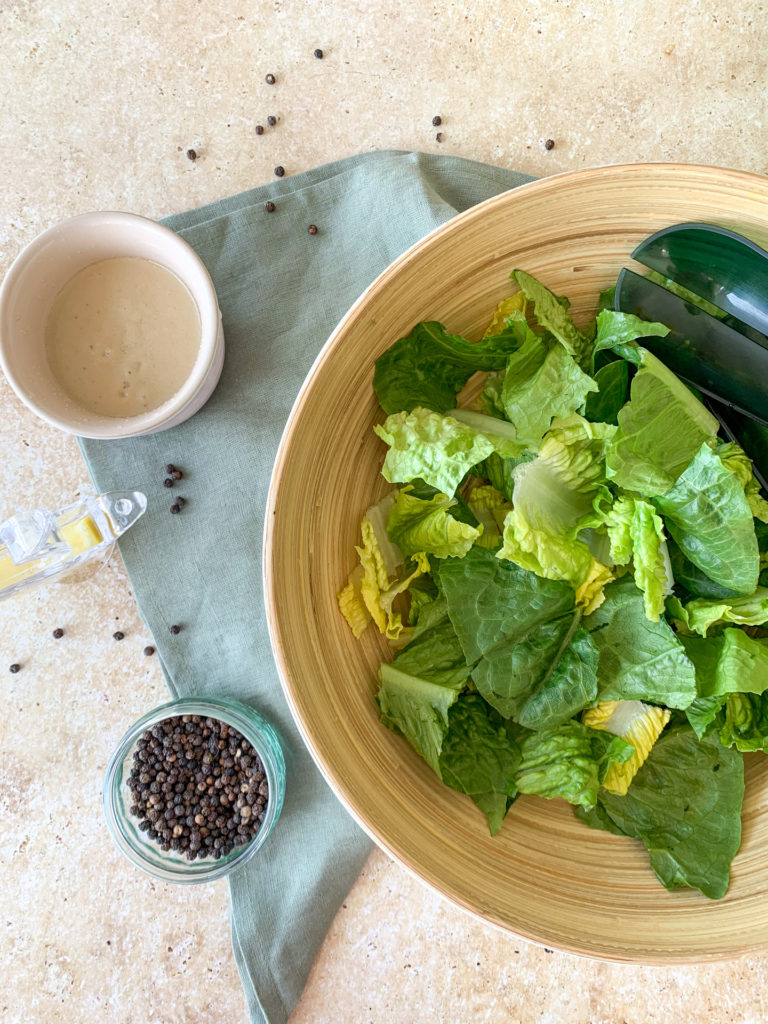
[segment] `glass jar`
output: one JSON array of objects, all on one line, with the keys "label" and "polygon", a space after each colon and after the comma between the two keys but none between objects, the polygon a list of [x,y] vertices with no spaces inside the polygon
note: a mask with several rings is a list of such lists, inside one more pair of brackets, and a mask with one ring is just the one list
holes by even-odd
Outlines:
[{"label": "glass jar", "polygon": [[[229,874],[250,860],[264,844],[275,826],[282,808],[285,788],[285,763],[279,738],[273,727],[256,711],[248,705],[226,699],[181,698],[157,707],[138,720],[120,741],[108,764],[103,789],[103,807],[110,833],[118,848],[132,863],[158,879],[180,883],[209,882]],[[182,851],[165,851],[139,828],[140,819],[129,813],[135,799],[127,784],[138,742],[143,734],[165,719],[183,715],[195,715],[217,719],[240,732],[251,744],[261,760],[269,788],[265,814],[259,830],[251,840],[216,860],[211,857],[188,860]]]}]

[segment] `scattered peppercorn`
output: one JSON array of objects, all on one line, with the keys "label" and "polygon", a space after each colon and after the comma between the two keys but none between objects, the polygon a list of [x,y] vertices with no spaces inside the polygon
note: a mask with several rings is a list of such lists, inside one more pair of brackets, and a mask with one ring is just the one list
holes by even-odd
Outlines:
[{"label": "scattered peppercorn", "polygon": [[264,205],[265,211],[270,213],[275,211],[275,203],[271,201],[267,201]]},{"label": "scattered peppercorn", "polygon": [[121,631],[116,631],[113,635],[113,639],[117,641],[122,641],[120,640],[124,639],[125,634]]},{"label": "scattered peppercorn", "polygon": [[318,229],[316,225],[312,224],[310,224],[308,228],[308,233],[311,235],[315,235],[318,233]]},{"label": "scattered peppercorn", "polygon": [[269,115],[266,120],[267,120],[267,124],[271,127],[275,126],[277,122],[277,118],[273,115]]},{"label": "scattered peppercorn", "polygon": [[549,151],[553,149],[555,145],[554,140],[550,138],[545,141],[544,146],[545,150]]},{"label": "scattered peppercorn", "polygon": [[176,468],[174,464],[170,463],[165,466],[165,472],[168,474],[172,474]]},{"label": "scattered peppercorn", "polygon": [[268,73],[265,77],[266,84],[273,85],[276,83],[276,78],[274,74]]},{"label": "scattered peppercorn", "polygon": [[52,633],[52,634],[55,639],[61,639],[64,635],[64,630],[61,628],[55,628]]},{"label": "scattered peppercorn", "polygon": [[163,482],[164,488],[172,488],[174,485],[174,481],[172,477],[166,477]]},{"label": "scattered peppercorn", "polygon": [[274,172],[276,176],[281,177],[285,175],[285,169],[280,164],[274,168]]},{"label": "scattered peppercorn", "polygon": [[186,155],[189,160],[194,162],[197,158],[197,152],[191,148],[186,151]]},{"label": "scattered peppercorn", "polygon": [[318,48],[314,50],[313,54],[315,58],[319,59],[323,59],[324,53],[323,55],[323,50],[319,48]]},{"label": "scattered peppercorn", "polygon": [[149,645],[144,648],[143,652],[145,656],[150,656],[154,655],[155,651],[155,647],[150,645]]},{"label": "scattered peppercorn", "polygon": [[440,126],[442,124],[442,120],[441,116],[437,115],[432,118],[432,125],[436,127]]},{"label": "scattered peppercorn", "polygon": [[177,496],[175,500],[175,505],[176,503],[179,507],[183,507],[185,504],[185,499],[181,496]]},{"label": "scattered peppercorn", "polygon": [[9,671],[14,674],[19,672],[21,668],[21,665],[17,663],[12,663],[9,668]]},{"label": "scattered peppercorn", "polygon": [[181,630],[181,626],[174,624],[169,627],[171,634],[175,635],[179,634]]},{"label": "scattered peppercorn", "polygon": [[183,475],[182,471],[178,469],[174,468],[171,475],[174,480],[178,480],[182,479]]},{"label": "scattered peppercorn", "polygon": [[214,718],[186,714],[161,720],[138,739],[127,784],[132,794],[131,815],[139,819],[138,829],[163,849],[183,854],[189,860],[209,858],[217,860],[250,842],[260,829],[266,813],[269,797],[269,784],[259,754],[244,736],[226,723]]},{"label": "scattered peppercorn", "polygon": [[174,502],[170,507],[170,514],[177,515],[181,511],[181,507],[178,502]]},{"label": "scattered peppercorn", "polygon": [[439,144],[443,141],[443,133],[439,131],[436,135],[436,140]]},{"label": "scattered peppercorn", "polygon": [[255,133],[258,135],[263,135],[264,131],[264,129],[263,125],[259,124],[255,126]]}]

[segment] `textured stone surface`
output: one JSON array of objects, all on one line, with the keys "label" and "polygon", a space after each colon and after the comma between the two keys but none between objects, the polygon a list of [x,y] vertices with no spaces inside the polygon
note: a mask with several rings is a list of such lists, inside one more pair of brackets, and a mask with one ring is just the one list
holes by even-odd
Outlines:
[{"label": "textured stone surface", "polygon": [[[0,142],[4,156],[0,188],[0,274],[33,235],[64,217],[92,209],[119,208],[158,217],[269,181],[277,163],[289,174],[353,153],[391,147],[453,153],[543,175],[598,164],[640,160],[705,162],[768,173],[765,4],[746,0],[729,14],[723,4],[638,0],[522,0],[435,3],[320,0],[310,5],[282,0],[221,4],[206,0],[0,0]],[[0,668],[5,706],[0,735],[0,809],[2,884],[0,891],[0,1021],[133,1022],[245,1021],[246,1010],[230,947],[225,883],[190,889],[153,883],[123,860],[108,840],[100,808],[101,779],[111,749],[131,721],[167,696],[158,664],[141,653],[148,641],[118,557],[88,583],[34,592],[0,605]],[[755,958],[703,967],[656,969],[601,964],[542,950],[490,929],[444,903],[377,851],[335,921],[291,1024],[407,1024],[424,1016],[442,1024],[476,1021],[551,1024],[639,1024],[666,1020],[756,1023],[765,1019],[768,960]],[[76,444],[29,415],[1,380],[0,518],[22,507],[54,507],[91,488]],[[270,115],[278,120],[259,137],[253,129]],[[16,660],[24,667],[16,676],[4,667]]]}]

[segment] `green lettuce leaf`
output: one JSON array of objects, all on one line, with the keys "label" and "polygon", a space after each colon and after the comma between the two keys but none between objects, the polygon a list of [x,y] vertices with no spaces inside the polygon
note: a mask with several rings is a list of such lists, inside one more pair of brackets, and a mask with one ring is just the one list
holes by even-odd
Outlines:
[{"label": "green lettuce leaf", "polygon": [[632,382],[630,400],[618,414],[618,430],[609,446],[606,457],[608,473],[619,487],[629,491],[636,491],[648,498],[668,492],[705,442],[714,440],[719,428],[717,421],[674,374],[649,352],[641,349],[642,363]]},{"label": "green lettuce leaf", "polygon": [[591,351],[591,343],[576,326],[567,312],[567,300],[562,300],[556,296],[540,282],[529,274],[521,270],[515,270],[512,275],[528,300],[533,303],[535,316],[538,323],[552,334],[566,351],[579,363],[584,363]]},{"label": "green lettuce leaf", "polygon": [[740,629],[732,627],[724,629],[720,635],[707,638],[681,635],[680,640],[695,669],[698,696],[704,698],[726,695],[734,692],[761,694],[768,688],[768,648],[763,641],[753,639]]},{"label": "green lettuce leaf", "polygon": [[515,776],[520,760],[520,748],[506,730],[502,720],[477,694],[464,693],[449,710],[449,727],[444,739],[440,757],[441,778],[452,788],[470,796],[487,817],[491,834],[495,835],[499,830],[509,806],[517,793]]},{"label": "green lettuce leaf", "polygon": [[742,486],[753,517],[765,524],[768,523],[768,503],[761,493],[759,484],[754,475],[752,461],[738,444],[734,442],[717,444],[715,451],[725,467],[735,474]]},{"label": "green lettuce leaf", "polygon": [[600,804],[615,826],[625,834],[640,839],[649,851],[651,867],[664,886],[670,890],[685,886],[699,889],[705,896],[715,899],[722,897],[728,888],[731,862],[741,842],[741,810],[744,788],[743,758],[737,752],[724,748],[714,733],[699,739],[691,728],[684,726],[664,731],[624,797],[602,791]]},{"label": "green lettuce leaf", "polygon": [[667,529],[685,556],[715,582],[744,596],[754,593],[758,583],[759,569],[759,552],[752,514],[737,476],[726,468],[708,444],[704,443],[671,489],[654,499],[655,506],[664,518]]},{"label": "green lettuce leaf", "polygon": [[400,671],[389,664],[382,664],[379,673],[380,684],[377,696],[382,722],[388,727],[405,738],[439,776],[441,775],[439,760],[444,738],[448,728],[448,711],[458,697],[458,689],[429,682]]},{"label": "green lettuce leaf", "polygon": [[568,586],[539,578],[511,563],[499,560],[488,550],[475,546],[464,558],[444,560],[438,567],[439,585],[448,603],[448,610],[478,691],[498,712],[530,728],[547,728],[559,724],[595,699],[597,655],[589,636],[579,626],[580,615],[574,608],[574,593]]},{"label": "green lettuce leaf", "polygon": [[714,582],[686,557],[671,537],[667,537],[667,546],[675,589],[676,593],[680,594],[682,589],[682,598],[688,600],[692,597],[719,600],[739,599],[739,595],[735,592]]},{"label": "green lettuce leaf", "polygon": [[440,558],[464,556],[483,531],[456,520],[447,511],[456,504],[455,500],[439,492],[430,499],[424,500],[410,494],[407,486],[398,491],[395,501],[389,512],[387,527],[390,538],[406,556],[421,552]]},{"label": "green lettuce leaf", "polygon": [[[596,320],[597,329],[593,349],[593,354],[611,349],[638,366],[642,363],[642,355],[636,343],[637,339],[649,337],[664,337],[669,334],[669,328],[662,323],[645,321],[633,314],[616,311],[612,309],[603,309],[598,314]],[[622,364],[626,367],[626,361]]]},{"label": "green lettuce leaf", "polygon": [[520,348],[509,357],[501,389],[501,399],[507,419],[514,425],[517,437],[522,444],[537,448],[554,417],[566,417],[584,406],[587,394],[597,391],[598,387],[594,380],[582,371],[576,361],[563,346],[535,334],[521,318],[520,324],[523,340]]},{"label": "green lettuce leaf", "polygon": [[606,424],[593,424],[576,415],[555,422],[543,440],[537,458],[518,466],[514,472],[513,508],[504,521],[503,542],[499,555],[542,577],[569,582],[576,590],[587,580],[594,567],[594,559],[588,545],[576,535],[583,529],[600,525],[604,520],[612,499],[605,482],[604,450],[616,428]]},{"label": "green lettuce leaf", "polygon": [[466,409],[454,409],[449,412],[452,418],[472,428],[477,434],[486,438],[493,446],[494,452],[503,458],[517,458],[523,454],[525,447],[518,440],[514,426],[510,423],[497,417]]},{"label": "green lettuce leaf", "polygon": [[606,526],[611,545],[611,556],[617,565],[626,565],[632,560],[635,584],[643,591],[645,614],[649,620],[657,622],[664,610],[666,595],[671,592],[671,572],[668,566],[663,525],[653,506],[642,499],[623,496],[614,503],[606,519]]},{"label": "green lettuce leaf", "polygon": [[658,704],[671,708],[684,709],[697,697],[695,671],[679,639],[663,617],[657,622],[650,622],[645,614],[643,596],[629,576],[606,585],[604,604],[583,620],[599,654],[597,674],[598,695],[601,701],[636,700]]},{"label": "green lettuce leaf", "polygon": [[497,370],[504,367],[507,356],[519,345],[515,334],[504,332],[476,343],[470,342],[460,336],[448,333],[443,325],[435,321],[418,323],[409,336],[397,340],[376,362],[373,381],[373,387],[382,408],[388,413],[409,412],[418,407],[431,409],[437,412],[446,412],[456,405],[456,395],[474,372]]},{"label": "green lettuce leaf", "polygon": [[411,631],[411,637],[407,645],[396,654],[392,662],[392,667],[405,674],[452,689],[460,689],[469,681],[470,669],[465,660],[462,648],[447,612],[447,603],[444,597],[439,597],[421,605],[416,623]]},{"label": "green lettuce leaf", "polygon": [[503,494],[507,501],[512,501],[514,486],[514,474],[516,467],[534,458],[533,453],[528,452],[517,458],[503,458],[494,452],[487,457],[471,471],[476,475],[485,479],[497,490]]},{"label": "green lettuce leaf", "polygon": [[520,793],[539,796],[548,799],[558,797],[583,808],[591,808],[596,805],[600,786],[611,764],[625,762],[635,754],[633,746],[618,736],[603,730],[592,729],[571,718],[554,730],[530,733],[521,740],[521,760],[515,780]]},{"label": "green lettuce leaf", "polygon": [[708,638],[682,636],[681,640],[691,661],[695,666],[699,698],[685,711],[690,723],[699,736],[704,735],[713,723],[716,727],[723,745],[734,746],[739,750],[765,750],[768,737],[768,704],[764,693],[768,685],[768,647],[765,642],[753,639],[739,628],[725,628],[721,634]]},{"label": "green lettuce leaf", "polygon": [[411,413],[401,412],[389,416],[383,425],[375,425],[374,430],[389,447],[382,469],[383,478],[393,483],[406,483],[419,478],[446,495],[452,496],[468,470],[496,450],[492,442],[472,428],[450,417],[422,408],[416,408]]},{"label": "green lettuce leaf", "polygon": [[667,613],[670,618],[680,623],[689,630],[705,636],[711,627],[731,623],[741,625],[761,625],[768,622],[768,587],[758,587],[752,595],[729,599],[707,599],[699,598],[683,603],[678,597],[670,597],[667,601]]},{"label": "green lettuce leaf", "polygon": [[602,422],[614,425],[618,422],[617,418],[619,412],[626,402],[629,389],[629,371],[627,362],[620,359],[608,363],[600,368],[593,376],[599,392],[588,394],[584,416],[592,422]]}]

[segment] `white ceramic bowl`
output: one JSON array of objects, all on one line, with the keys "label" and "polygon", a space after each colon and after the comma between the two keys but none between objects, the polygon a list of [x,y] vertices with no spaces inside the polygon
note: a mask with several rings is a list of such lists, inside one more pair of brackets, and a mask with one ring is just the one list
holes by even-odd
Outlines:
[{"label": "white ceramic bowl", "polygon": [[[222,370],[224,354],[223,326],[214,287],[203,261],[178,234],[152,220],[134,214],[119,212],[96,212],[79,215],[52,227],[33,240],[15,259],[0,288],[0,365],[17,396],[37,415],[59,429],[89,438],[122,438],[154,433],[179,424],[199,410],[213,392]],[[189,376],[180,389],[162,405],[135,416],[120,418],[98,415],[81,408],[65,393],[49,369],[44,343],[46,321],[53,302],[63,285],[83,268],[99,260],[119,257],[146,258],[172,272],[186,286],[198,309],[201,335],[197,356]]]}]

